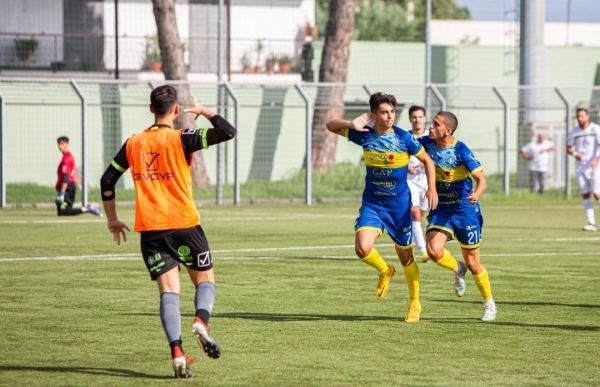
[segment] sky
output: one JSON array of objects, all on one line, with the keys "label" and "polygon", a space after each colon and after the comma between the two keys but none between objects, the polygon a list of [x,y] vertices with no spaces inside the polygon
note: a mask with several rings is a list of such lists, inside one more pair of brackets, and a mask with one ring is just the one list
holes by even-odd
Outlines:
[{"label": "sky", "polygon": [[[570,1],[570,22],[577,22],[600,23],[600,0],[546,0],[546,21],[553,22],[567,22],[567,8]],[[472,20],[493,20],[497,21],[508,20],[515,20],[515,15],[514,10],[519,7],[519,0],[455,0],[455,3],[462,6],[466,6],[470,9]]]}]

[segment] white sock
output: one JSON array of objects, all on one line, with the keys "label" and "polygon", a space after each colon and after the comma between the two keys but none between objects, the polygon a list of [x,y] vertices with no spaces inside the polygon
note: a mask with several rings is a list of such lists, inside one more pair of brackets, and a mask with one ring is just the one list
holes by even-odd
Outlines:
[{"label": "white sock", "polygon": [[593,205],[591,199],[592,198],[588,198],[583,200],[586,218],[589,224],[594,225],[595,225],[595,218]]},{"label": "white sock", "polygon": [[422,222],[413,221],[412,224],[413,241],[421,252],[426,250],[425,242],[422,228],[421,223]]},{"label": "white sock", "polygon": [[485,301],[484,300],[483,305],[486,306],[494,306],[495,308],[495,303],[493,299],[489,299],[491,300]]}]

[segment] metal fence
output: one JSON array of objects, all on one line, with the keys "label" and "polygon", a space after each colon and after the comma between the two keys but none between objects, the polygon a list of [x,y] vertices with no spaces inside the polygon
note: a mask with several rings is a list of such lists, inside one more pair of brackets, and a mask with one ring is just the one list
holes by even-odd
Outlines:
[{"label": "metal fence", "polygon": [[[566,130],[575,125],[574,110],[579,107],[588,108],[595,122],[600,111],[600,88],[539,88],[441,85],[347,84],[304,83],[298,84],[265,84],[193,83],[178,83],[186,87],[207,107],[220,113],[237,127],[238,133],[235,140],[200,152],[206,173],[213,189],[195,191],[200,198],[216,200],[218,204],[274,199],[296,200],[310,204],[314,199],[348,197],[359,197],[364,183],[364,168],[361,148],[340,137],[337,142],[334,167],[328,172],[312,169],[312,119],[320,111],[327,111],[350,120],[368,110],[368,98],[372,92],[381,91],[395,95],[398,101],[396,125],[409,129],[408,108],[412,105],[426,105],[430,116],[442,109],[453,111],[460,120],[456,136],[470,147],[483,164],[486,175],[495,175],[500,183],[498,190],[508,195],[511,189],[529,187],[526,160],[519,155],[520,148],[532,139],[535,133],[545,132],[559,147],[552,155],[548,184],[550,188],[564,188],[567,195],[571,193],[569,160],[565,155]],[[0,78],[0,159],[1,207],[30,203],[52,203],[56,171],[60,156],[56,148],[56,138],[66,134],[70,139],[71,151],[76,157],[83,204],[100,200],[98,189],[100,177],[112,158],[127,138],[149,126],[153,120],[148,108],[150,90],[156,85],[135,81],[47,80]],[[131,197],[133,182],[126,173],[117,188],[126,195],[117,194],[120,201]],[[341,105],[325,106],[323,95],[343,93]],[[197,125],[204,128],[211,123],[198,119]],[[530,94],[533,90],[537,96],[533,105]]]}]

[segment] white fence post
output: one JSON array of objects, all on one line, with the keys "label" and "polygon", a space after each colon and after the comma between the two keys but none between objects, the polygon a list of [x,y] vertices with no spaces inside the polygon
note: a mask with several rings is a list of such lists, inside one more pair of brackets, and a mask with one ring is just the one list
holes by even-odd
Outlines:
[{"label": "white fence post", "polygon": [[223,85],[228,93],[234,101],[234,107],[235,113],[234,126],[237,132],[234,141],[234,205],[240,205],[240,191],[239,168],[239,138],[240,134],[239,125],[239,117],[240,111],[239,100],[235,93],[226,81]]},{"label": "white fence post", "polygon": [[448,110],[447,109],[447,104],[445,99],[434,84],[429,84],[428,86],[438,100],[441,106],[441,110],[444,111]]},{"label": "white fence post", "polygon": [[306,164],[305,187],[305,201],[306,205],[311,205],[312,199],[312,156],[311,158],[312,150],[312,141],[311,104],[310,100],[300,85],[301,84],[296,84],[295,87],[304,101],[306,105]]},{"label": "white fence post", "polygon": [[[571,116],[571,106],[570,102],[562,92],[559,87],[556,87],[555,90],[565,105],[566,109],[566,123],[565,127],[566,131],[566,136],[565,138],[567,143],[569,134],[572,117]],[[565,158],[565,194],[567,198],[571,198],[572,191],[571,187],[570,164],[570,159],[568,153]],[[566,148],[562,151],[566,152]]]},{"label": "white fence post", "polygon": [[5,147],[5,119],[4,121],[5,114],[5,101],[3,96],[0,92],[0,187],[0,208],[6,208],[6,186],[5,163],[6,158]]},{"label": "white fence post", "polygon": [[82,111],[81,135],[82,151],[82,206],[86,206],[88,202],[88,194],[87,189],[88,185],[87,180],[87,115],[87,105],[85,97],[74,79],[71,79],[70,83],[78,95],[81,101]]},{"label": "white fence post", "polygon": [[510,108],[508,102],[501,92],[498,88],[494,86],[493,90],[503,104],[504,106],[504,169],[503,173],[504,181],[504,191],[505,195],[509,195],[510,191],[510,182],[509,159],[509,119],[509,110]]}]

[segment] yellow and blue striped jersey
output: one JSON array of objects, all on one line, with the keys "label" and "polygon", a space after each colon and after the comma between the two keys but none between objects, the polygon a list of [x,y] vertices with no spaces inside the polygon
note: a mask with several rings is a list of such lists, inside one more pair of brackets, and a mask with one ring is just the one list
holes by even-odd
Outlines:
[{"label": "yellow and blue striped jersey", "polygon": [[472,174],[483,170],[482,166],[473,153],[464,143],[455,139],[452,145],[447,148],[438,148],[433,140],[427,136],[419,138],[418,141],[424,146],[426,151],[434,162],[436,171],[436,187],[439,199],[438,205],[435,211],[455,211],[466,205],[472,207],[467,200],[470,192],[473,188],[473,184],[471,178]]},{"label": "yellow and blue striped jersey", "polygon": [[362,132],[346,129],[344,135],[352,142],[362,147],[366,166],[365,188],[363,192],[363,204],[369,204],[391,210],[400,209],[406,206],[408,202],[409,190],[407,183],[407,174],[410,155],[420,155],[424,151],[422,145],[408,132],[394,125],[390,133],[380,135],[375,132],[373,128],[367,126],[368,132]]}]

